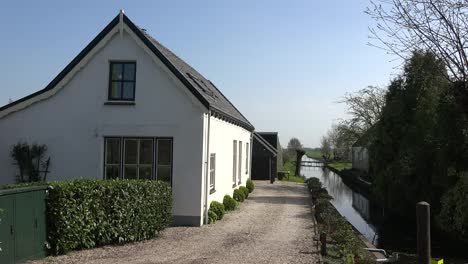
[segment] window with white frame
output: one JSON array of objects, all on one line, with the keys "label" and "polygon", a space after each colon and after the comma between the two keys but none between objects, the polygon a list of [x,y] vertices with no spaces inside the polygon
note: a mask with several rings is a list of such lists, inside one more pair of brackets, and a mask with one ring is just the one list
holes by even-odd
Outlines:
[{"label": "window with white frame", "polygon": [[210,153],[210,193],[214,193],[215,191],[215,179],[216,161],[216,154],[212,153],[211,155]]},{"label": "window with white frame", "polygon": [[124,179],[155,179],[172,183],[172,138],[135,138],[113,137],[105,138],[104,178],[109,179],[123,178]]},{"label": "window with white frame", "polygon": [[239,141],[239,153],[238,170],[238,183],[239,185],[243,182],[241,180],[242,170],[242,141]]},{"label": "window with white frame", "polygon": [[237,140],[234,140],[233,143],[233,177],[232,175],[233,186],[236,186],[237,172]]}]

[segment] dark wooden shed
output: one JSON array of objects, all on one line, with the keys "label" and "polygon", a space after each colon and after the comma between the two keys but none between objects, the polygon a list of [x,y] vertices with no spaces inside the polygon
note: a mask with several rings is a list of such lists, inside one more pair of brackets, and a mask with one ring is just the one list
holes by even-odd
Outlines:
[{"label": "dark wooden shed", "polygon": [[[255,132],[253,136],[252,162],[252,173],[251,178],[255,180],[269,180],[273,183],[277,173],[278,159],[277,161],[278,153],[278,149],[274,146],[265,138],[259,133]],[[277,133],[276,136],[277,139]]]}]

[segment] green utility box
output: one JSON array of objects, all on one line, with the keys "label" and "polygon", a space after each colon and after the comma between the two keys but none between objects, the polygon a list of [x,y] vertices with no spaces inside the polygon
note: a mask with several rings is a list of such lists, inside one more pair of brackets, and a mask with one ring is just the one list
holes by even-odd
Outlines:
[{"label": "green utility box", "polygon": [[21,263],[28,260],[42,258],[46,256],[46,200],[47,187],[42,186],[40,187],[31,187],[12,189],[0,190],[0,263]]}]

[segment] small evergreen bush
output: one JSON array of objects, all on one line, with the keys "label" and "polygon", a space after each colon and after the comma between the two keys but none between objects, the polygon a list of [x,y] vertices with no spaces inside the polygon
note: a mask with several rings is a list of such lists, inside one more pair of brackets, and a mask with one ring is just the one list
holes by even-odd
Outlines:
[{"label": "small evergreen bush", "polygon": [[254,182],[250,179],[248,179],[246,183],[246,187],[248,188],[250,194],[251,193],[252,193],[255,187],[255,186]]},{"label": "small evergreen bush", "polygon": [[243,202],[245,200],[245,196],[243,192],[238,189],[235,189],[233,192],[233,198],[238,202]]},{"label": "small evergreen bush", "polygon": [[208,210],[211,210],[216,214],[217,218],[217,220],[221,220],[223,217],[225,213],[225,208],[223,204],[216,201],[212,201],[210,205],[210,209]]},{"label": "small evergreen bush", "polygon": [[215,223],[218,219],[216,213],[210,208],[208,211],[208,223],[210,224]]},{"label": "small evergreen bush", "polygon": [[243,186],[240,186],[239,189],[241,191],[244,193],[245,199],[247,199],[249,194],[249,189]]},{"label": "small evergreen bush", "polygon": [[225,208],[226,211],[232,211],[236,209],[238,205],[238,202],[230,196],[229,195],[225,195],[223,200],[223,204]]}]

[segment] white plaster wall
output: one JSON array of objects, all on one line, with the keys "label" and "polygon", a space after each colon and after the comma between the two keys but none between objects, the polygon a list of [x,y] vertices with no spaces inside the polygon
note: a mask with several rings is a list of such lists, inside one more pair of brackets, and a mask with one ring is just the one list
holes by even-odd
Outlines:
[{"label": "white plaster wall", "polygon": [[[225,195],[227,194],[232,197],[234,189],[239,187],[238,182],[236,182],[236,187],[233,187],[233,140],[237,140],[237,146],[241,140],[242,142],[242,158],[241,181],[242,186],[246,186],[246,180],[250,178],[251,152],[252,147],[251,138],[251,132],[245,129],[214,117],[210,117],[210,136],[209,153],[215,153],[216,157],[215,192],[211,194],[208,193],[208,207],[212,200],[222,202]],[[246,173],[246,143],[249,143],[249,168],[248,173]],[[237,155],[239,155],[239,151],[238,149]],[[239,162],[239,157],[236,161]]]},{"label": "white plaster wall", "polygon": [[[43,101],[38,102],[22,110],[0,118],[0,167],[2,171],[0,183],[12,183],[17,170],[9,154],[12,145],[20,141],[31,143],[46,144],[48,148],[47,155],[51,155],[51,165],[48,180],[63,180],[75,178],[103,178],[103,137],[108,136],[128,136],[173,137],[173,181],[174,215],[193,216],[201,216],[201,181],[203,157],[203,108],[195,103],[176,80],[168,74],[168,70],[159,64],[154,62],[129,34],[125,33],[122,38],[117,33],[71,80],[66,86],[53,96]],[[104,105],[107,99],[110,60],[135,60],[137,64],[136,81],[136,104],[132,106]]]}]

